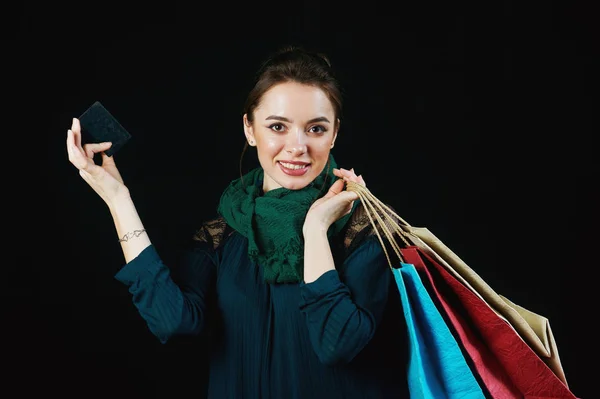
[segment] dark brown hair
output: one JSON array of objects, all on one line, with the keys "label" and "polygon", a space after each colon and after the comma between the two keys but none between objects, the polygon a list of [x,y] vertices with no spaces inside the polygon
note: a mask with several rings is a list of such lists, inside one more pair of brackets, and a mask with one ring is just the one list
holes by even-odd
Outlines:
[{"label": "dark brown hair", "polygon": [[[265,93],[274,86],[282,83],[291,82],[315,86],[324,91],[333,106],[335,117],[334,128],[338,128],[338,122],[341,118],[342,108],[342,96],[339,83],[335,75],[328,57],[323,54],[310,51],[298,46],[285,46],[273,54],[262,64],[257,73],[255,83],[248,95],[243,108],[243,112],[251,124],[254,120],[254,111],[259,105]],[[242,173],[241,168],[244,154],[248,147],[248,142],[245,143],[240,160],[240,176]]]}]

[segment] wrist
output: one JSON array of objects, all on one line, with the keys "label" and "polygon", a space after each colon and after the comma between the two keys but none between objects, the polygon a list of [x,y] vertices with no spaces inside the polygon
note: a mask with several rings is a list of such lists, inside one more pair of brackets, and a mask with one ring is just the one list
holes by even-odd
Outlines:
[{"label": "wrist", "polygon": [[308,236],[322,235],[326,235],[330,225],[321,222],[305,221],[303,228],[303,234],[305,238]]},{"label": "wrist", "polygon": [[129,207],[133,204],[133,200],[129,194],[128,190],[127,190],[111,198],[106,202],[108,207],[112,213],[116,212],[120,209]]}]

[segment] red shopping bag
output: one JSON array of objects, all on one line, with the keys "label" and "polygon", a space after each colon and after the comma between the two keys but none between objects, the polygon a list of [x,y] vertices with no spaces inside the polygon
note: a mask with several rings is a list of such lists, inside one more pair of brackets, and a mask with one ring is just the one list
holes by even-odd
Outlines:
[{"label": "red shopping bag", "polygon": [[492,398],[513,399],[523,398],[522,394],[514,384],[498,359],[474,329],[472,325],[466,322],[467,316],[460,304],[454,299],[443,284],[439,284],[434,277],[438,272],[426,267],[418,252],[418,248],[414,246],[401,248],[401,253],[407,263],[413,264],[421,277],[426,288],[439,307],[440,313],[444,314],[452,331],[457,335],[457,340],[465,352],[485,388]]},{"label": "red shopping bag", "polygon": [[[420,264],[420,271],[428,270],[437,288],[444,287],[443,290],[438,290],[447,301],[456,304],[454,309],[465,315],[461,325],[477,332],[487,347],[490,353],[497,359],[500,366],[524,398],[538,399],[545,398],[554,398],[577,399],[570,390],[532,349],[506,320],[502,318],[483,300],[459,281],[441,265],[419,247],[412,246],[401,250],[407,262]],[[485,373],[490,369],[480,368],[483,372],[482,376],[487,375],[489,381],[489,376]],[[497,396],[503,398],[507,396]]]},{"label": "red shopping bag", "polygon": [[[547,319],[514,304],[495,292],[488,284],[425,228],[415,228],[411,226],[386,205],[373,196],[364,186],[347,181],[347,189],[357,193],[366,210],[367,215],[378,237],[391,268],[394,268],[388,252],[389,246],[402,262],[413,264],[410,260],[404,258],[403,249],[412,249],[416,252],[421,262],[421,273],[428,270],[437,290],[429,289],[433,299],[439,293],[438,299],[453,305],[446,314],[448,326],[456,329],[458,337],[463,337],[463,349],[478,361],[480,376],[487,379],[490,389],[497,392],[498,397],[505,398],[503,391],[513,395],[518,391],[517,397],[536,399],[577,399],[567,385],[551,330]],[[467,339],[478,335],[482,344],[477,346]],[[501,382],[504,387],[494,387],[493,382]],[[386,242],[380,236],[385,234]],[[440,310],[444,310],[444,306],[440,304]],[[506,375],[513,385],[507,382]],[[474,333],[469,336],[469,329]]]},{"label": "red shopping bag", "polygon": [[428,229],[424,227],[413,227],[402,221],[402,228],[405,232],[408,245],[413,245],[425,252],[463,284],[489,305],[502,319],[509,323],[534,352],[541,358],[561,381],[568,387],[566,377],[561,362],[555,338],[548,319],[542,315],[533,312],[514,303],[494,290],[475,270],[470,267],[456,254]]}]

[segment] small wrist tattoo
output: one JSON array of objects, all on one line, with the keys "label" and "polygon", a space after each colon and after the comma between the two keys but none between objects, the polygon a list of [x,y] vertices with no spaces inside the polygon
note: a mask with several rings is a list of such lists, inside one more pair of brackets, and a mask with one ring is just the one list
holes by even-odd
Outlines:
[{"label": "small wrist tattoo", "polygon": [[129,232],[122,237],[118,242],[126,242],[133,238],[138,237],[147,230],[143,229],[140,229],[142,230],[134,230],[133,232]]}]

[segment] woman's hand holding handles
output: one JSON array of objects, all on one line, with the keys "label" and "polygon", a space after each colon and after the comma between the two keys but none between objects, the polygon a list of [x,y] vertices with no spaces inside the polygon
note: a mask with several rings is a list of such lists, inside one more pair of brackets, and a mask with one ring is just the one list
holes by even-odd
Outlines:
[{"label": "woman's hand holding handles", "polygon": [[328,192],[322,197],[313,203],[306,216],[304,226],[304,232],[313,228],[321,229],[326,231],[329,226],[350,212],[355,201],[359,199],[358,194],[352,191],[343,190],[346,182],[351,181],[366,186],[362,176],[357,176],[353,169],[348,170],[341,168],[333,170],[334,175],[339,178],[330,188]]}]

